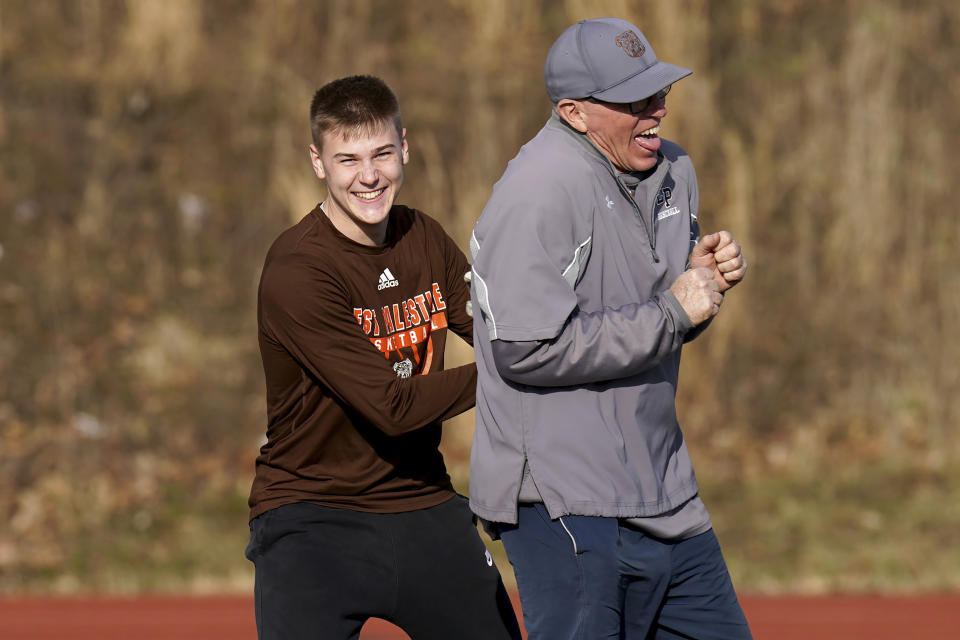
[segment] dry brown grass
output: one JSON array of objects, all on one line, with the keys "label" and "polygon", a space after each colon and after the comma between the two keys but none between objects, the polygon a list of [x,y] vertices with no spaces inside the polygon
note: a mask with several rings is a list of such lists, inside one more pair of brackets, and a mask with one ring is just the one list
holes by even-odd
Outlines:
[{"label": "dry brown grass", "polygon": [[[716,325],[685,356],[679,406],[699,475],[740,587],[771,590],[956,588],[960,562],[947,541],[956,524],[960,367],[960,272],[954,266],[960,234],[955,215],[960,77],[955,70],[960,16],[956,3],[686,1],[670,3],[468,0],[432,3],[359,0],[318,3],[294,1],[0,0],[0,500],[9,526],[0,527],[0,591],[248,587],[249,569],[243,559],[245,496],[263,426],[262,376],[255,344],[254,293],[264,251],[274,236],[323,196],[307,164],[306,106],[315,87],[345,73],[374,73],[386,79],[401,97],[413,155],[402,200],[439,217],[462,245],[505,163],[545,120],[549,108],[542,85],[542,62],[551,40],[574,19],[616,14],[640,24],[662,58],[696,70],[671,95],[665,134],[685,146],[697,164],[705,229],[729,228],[740,238],[751,265],[747,281],[729,298]],[[471,416],[452,422],[444,444],[457,485],[466,488]]]}]

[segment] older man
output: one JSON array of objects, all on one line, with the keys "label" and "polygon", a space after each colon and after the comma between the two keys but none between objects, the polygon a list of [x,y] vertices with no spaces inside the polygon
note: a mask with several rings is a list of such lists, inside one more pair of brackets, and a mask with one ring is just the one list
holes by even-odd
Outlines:
[{"label": "older man", "polygon": [[471,241],[475,334],[478,368],[477,427],[472,454],[471,507],[503,541],[517,576],[526,627],[532,640],[572,638],[751,638],[699,490],[674,410],[681,346],[702,332],[721,308],[724,293],[743,278],[747,267],[738,244],[725,230],[699,238],[698,193],[693,165],[683,149],[659,136],[669,88],[691,71],[659,61],[640,29],[621,19],[584,20],[566,30],[549,51],[545,72],[547,91],[554,106],[551,118],[509,165],[477,223]]}]

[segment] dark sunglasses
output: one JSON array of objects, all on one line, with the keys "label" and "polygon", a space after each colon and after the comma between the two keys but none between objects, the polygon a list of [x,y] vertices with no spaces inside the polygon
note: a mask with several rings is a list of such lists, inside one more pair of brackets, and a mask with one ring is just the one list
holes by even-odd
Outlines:
[{"label": "dark sunglasses", "polygon": [[669,85],[653,95],[643,99],[629,103],[612,103],[600,100],[592,97],[586,99],[594,103],[621,106],[626,106],[631,114],[638,115],[645,113],[650,108],[652,104],[658,104],[665,100],[673,85]]}]

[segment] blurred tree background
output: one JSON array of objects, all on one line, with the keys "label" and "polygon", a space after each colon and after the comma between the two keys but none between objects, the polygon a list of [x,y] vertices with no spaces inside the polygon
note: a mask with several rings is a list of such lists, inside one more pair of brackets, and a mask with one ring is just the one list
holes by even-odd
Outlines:
[{"label": "blurred tree background", "polygon": [[[383,77],[399,95],[413,155],[401,200],[433,214],[465,248],[470,229],[507,161],[549,116],[541,72],[547,48],[564,27],[582,18],[616,15],[640,25],[661,58],[696,70],[671,93],[664,135],[687,148],[699,171],[704,230],[731,229],[743,244],[751,270],[707,335],[687,349],[681,378],[680,413],[704,493],[739,589],[764,592],[899,591],[960,588],[960,445],[960,369],[957,193],[960,135],[960,4],[942,1],[561,0],[0,0],[0,514],[0,592],[249,591],[253,572],[244,557],[247,493],[265,424],[262,375],[255,335],[255,290],[268,243],[324,196],[308,164],[308,103],[316,87],[343,74],[370,73]],[[465,492],[473,414],[448,423],[444,447],[456,484]],[[455,362],[473,358],[468,348],[453,346]]]}]

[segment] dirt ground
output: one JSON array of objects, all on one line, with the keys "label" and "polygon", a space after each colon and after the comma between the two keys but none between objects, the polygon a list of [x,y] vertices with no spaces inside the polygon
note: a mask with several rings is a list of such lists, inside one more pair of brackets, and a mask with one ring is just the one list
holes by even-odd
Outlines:
[{"label": "dirt ground", "polygon": [[[174,640],[256,640],[252,599],[241,597],[144,597],[134,599],[106,598],[64,599],[41,598],[27,599],[0,599],[0,639],[9,640]],[[742,596],[741,600],[757,640],[834,640],[951,639],[960,637],[960,594],[908,597],[863,596],[807,597]],[[405,640],[405,634],[385,621],[371,620],[364,628],[360,640]]]}]

